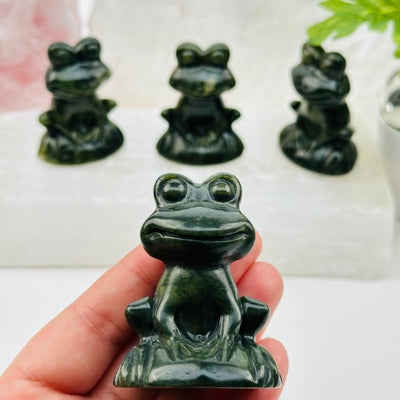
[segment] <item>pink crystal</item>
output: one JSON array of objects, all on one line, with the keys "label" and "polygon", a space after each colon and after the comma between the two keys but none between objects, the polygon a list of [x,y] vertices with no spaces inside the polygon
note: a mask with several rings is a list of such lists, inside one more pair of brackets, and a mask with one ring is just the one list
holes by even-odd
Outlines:
[{"label": "pink crystal", "polygon": [[47,48],[52,42],[59,41],[74,43],[79,39],[80,29],[80,22],[77,10],[76,0],[59,0],[55,1],[41,0],[2,0],[0,4],[0,111],[13,110],[20,110],[30,108],[43,108],[49,105],[51,97],[45,87],[45,72],[49,65],[47,54]]}]

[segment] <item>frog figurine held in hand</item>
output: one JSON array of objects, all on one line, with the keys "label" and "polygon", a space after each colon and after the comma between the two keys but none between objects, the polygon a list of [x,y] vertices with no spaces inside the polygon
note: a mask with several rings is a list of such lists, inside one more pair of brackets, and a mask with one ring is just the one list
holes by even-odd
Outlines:
[{"label": "frog figurine held in hand", "polygon": [[178,67],[173,71],[169,84],[183,94],[176,108],[164,110],[162,115],[169,123],[169,129],[158,142],[157,147],[160,154],[169,159],[188,164],[213,164],[228,161],[237,157],[243,152],[243,144],[231,127],[232,122],[239,118],[240,114],[237,110],[225,108],[219,95],[224,91],[233,88],[235,84],[234,78],[227,66],[230,54],[228,47],[223,44],[215,44],[204,51],[192,43],[184,43],[177,48]]},{"label": "frog figurine held in hand", "polygon": [[104,80],[110,76],[110,71],[100,59],[100,42],[94,38],[85,38],[74,47],[62,42],[53,43],[47,50],[51,65],[46,74],[46,86],[53,95],[50,110],[40,115],[39,120],[48,130],[42,138],[39,151],[39,156],[46,161],[59,164],[79,164],[103,158],[117,150],[123,144],[123,137],[119,128],[108,120],[107,113],[117,104],[113,101],[106,99],[100,100],[95,93],[96,90]]},{"label": "frog figurine held in hand", "polygon": [[126,309],[126,320],[139,336],[139,344],[131,349],[123,361],[114,379],[114,385],[122,387],[276,387],[281,385],[281,377],[274,360],[268,351],[255,343],[254,336],[267,320],[270,310],[264,303],[248,297],[238,297],[238,291],[230,272],[230,263],[246,255],[252,249],[255,239],[255,232],[251,223],[239,210],[241,187],[237,179],[229,174],[219,173],[201,184],[195,184],[185,177],[177,174],[165,174],[156,181],[154,192],[157,208],[144,223],[141,232],[142,245],[150,255],[165,262],[165,269],[156,289],[154,298],[144,298],[129,305]]},{"label": "frog figurine held in hand", "polygon": [[310,170],[324,174],[335,175],[345,174],[353,168],[357,157],[357,150],[351,139],[354,130],[348,126],[350,119],[350,114],[347,104],[343,101],[350,90],[349,80],[345,72],[346,61],[341,54],[333,52],[327,53],[319,46],[314,46],[307,43],[303,46],[301,63],[292,70],[293,83],[298,93],[303,97],[304,101],[294,101],[291,105],[297,114],[296,122],[284,128],[280,135],[280,145],[286,156],[296,163]]}]

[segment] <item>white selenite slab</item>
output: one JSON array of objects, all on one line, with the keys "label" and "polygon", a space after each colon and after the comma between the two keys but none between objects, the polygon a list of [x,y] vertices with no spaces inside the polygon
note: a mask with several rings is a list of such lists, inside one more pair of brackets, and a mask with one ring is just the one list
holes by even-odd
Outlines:
[{"label": "white selenite slab", "polygon": [[61,166],[49,164],[39,159],[36,154],[44,128],[37,123],[38,112],[13,113],[0,115],[0,266],[68,266],[72,267],[95,266],[110,266],[139,243],[139,233],[142,223],[155,208],[152,191],[155,180],[161,173],[174,172],[183,174],[198,183],[215,173],[224,171],[236,174],[243,186],[242,209],[260,233],[264,244],[262,259],[271,262],[284,274],[333,276],[371,278],[382,276],[389,259],[392,227],[392,207],[378,151],[369,134],[371,127],[364,119],[353,115],[354,138],[359,151],[359,158],[352,172],[340,177],[325,176],[302,169],[288,160],[281,152],[277,143],[279,132],[286,122],[282,113],[247,112],[233,125],[247,148],[240,158],[224,164],[209,166],[189,166],[169,161],[158,155],[155,144],[168,125],[160,118],[160,110],[119,110],[111,113],[110,119],[119,125],[127,139],[124,146],[115,154],[101,161],[77,166]]}]

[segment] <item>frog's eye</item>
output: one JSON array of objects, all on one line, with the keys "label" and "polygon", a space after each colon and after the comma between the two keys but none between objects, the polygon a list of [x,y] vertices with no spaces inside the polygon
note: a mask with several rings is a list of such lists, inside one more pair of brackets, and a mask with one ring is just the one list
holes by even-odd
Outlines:
[{"label": "frog's eye", "polygon": [[211,196],[215,201],[225,203],[229,202],[235,198],[236,194],[236,186],[231,182],[225,179],[218,179],[210,183],[209,187],[209,191]]},{"label": "frog's eye", "polygon": [[226,67],[229,57],[229,52],[225,50],[214,50],[207,58],[207,62],[212,65],[219,67]]},{"label": "frog's eye", "polygon": [[86,45],[82,50],[80,54],[87,60],[97,60],[99,57],[100,48],[99,47],[96,43],[93,43]]},{"label": "frog's eye", "polygon": [[179,52],[178,57],[179,65],[188,67],[196,64],[197,62],[198,55],[192,50],[187,49]]},{"label": "frog's eye", "polygon": [[304,52],[302,58],[302,63],[308,65],[316,65],[318,60],[315,57],[312,53],[306,52]]},{"label": "frog's eye", "polygon": [[97,39],[91,38],[85,38],[87,39],[83,39],[79,44],[78,42],[77,48],[78,54],[80,59],[85,60],[92,61],[97,60],[99,59],[100,51],[100,44]]},{"label": "frog's eye", "polygon": [[165,201],[169,203],[173,203],[178,202],[182,200],[186,197],[187,189],[186,182],[178,178],[172,178],[162,183],[158,190],[158,195]]},{"label": "frog's eye", "polygon": [[54,68],[61,68],[65,66],[69,65],[73,63],[75,59],[75,55],[69,45],[62,43],[53,43],[48,50],[48,55],[51,62]]},{"label": "frog's eye", "polygon": [[325,57],[322,58],[320,66],[321,71],[327,75],[333,77],[338,77],[342,76],[346,66],[346,62],[343,56],[338,53],[327,53]]},{"label": "frog's eye", "polygon": [[314,46],[307,43],[303,46],[302,57],[302,64],[311,65],[318,65],[321,57],[325,52],[324,51],[320,46]]}]

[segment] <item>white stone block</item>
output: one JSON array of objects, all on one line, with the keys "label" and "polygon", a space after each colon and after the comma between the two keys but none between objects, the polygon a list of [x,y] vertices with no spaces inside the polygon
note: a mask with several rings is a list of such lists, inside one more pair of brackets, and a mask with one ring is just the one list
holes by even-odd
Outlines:
[{"label": "white stone block", "polygon": [[[116,3],[108,0],[96,0],[90,22],[90,33],[102,41],[102,57],[114,74],[100,90],[105,96],[116,99],[121,108],[168,108],[180,94],[168,86],[168,80],[177,63],[175,53],[176,47],[183,42],[192,41],[204,49],[216,42],[226,43],[231,51],[231,57],[228,64],[237,82],[236,87],[224,94],[228,106],[243,110],[256,110],[270,112],[277,104],[286,109],[286,104],[297,97],[290,78],[290,69],[300,62],[302,44],[307,40],[307,29],[312,25],[330,16],[329,12],[318,6],[318,0],[294,0],[276,1],[254,0],[120,0]],[[329,40],[323,45],[327,51],[337,51],[343,54],[347,61],[346,71],[349,76],[352,88],[347,100],[351,111],[357,106],[366,118],[371,118],[377,110],[386,80],[393,71],[398,70],[398,63],[393,56],[394,49],[390,27],[383,35],[368,31],[363,25],[350,37],[338,40]]]},{"label": "white stone block", "polygon": [[253,223],[262,236],[264,247],[261,258],[272,263],[284,274],[333,276],[365,278],[374,278],[382,276],[389,259],[391,241],[392,207],[382,168],[380,157],[370,134],[361,134],[371,130],[369,122],[355,116],[352,124],[356,131],[354,138],[359,151],[359,158],[353,171],[347,175],[335,177],[321,175],[301,168],[289,161],[281,152],[277,143],[279,131],[286,123],[290,123],[286,112],[245,112],[233,127],[247,147],[240,158],[224,164],[209,166],[188,166],[167,160],[158,155],[154,145],[167,127],[158,110],[128,110],[118,109],[110,115],[110,119],[119,125],[125,136],[126,142],[120,150],[106,159],[84,165],[62,166],[49,164],[39,159],[36,154],[44,128],[37,123],[38,112],[13,113],[0,115],[0,266],[36,266],[55,267],[110,266],[139,243],[139,233],[142,223],[155,208],[152,191],[155,180],[161,173],[174,172],[183,174],[198,183],[215,173],[224,171],[236,174],[243,185],[242,210]]}]

